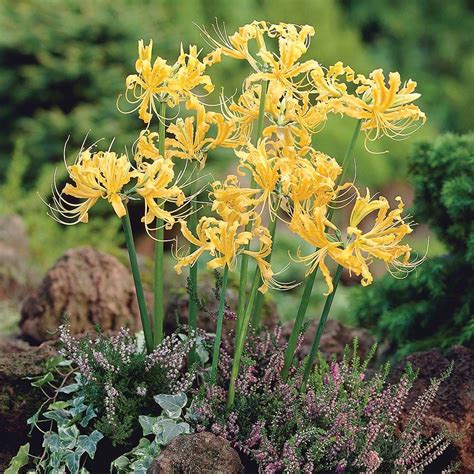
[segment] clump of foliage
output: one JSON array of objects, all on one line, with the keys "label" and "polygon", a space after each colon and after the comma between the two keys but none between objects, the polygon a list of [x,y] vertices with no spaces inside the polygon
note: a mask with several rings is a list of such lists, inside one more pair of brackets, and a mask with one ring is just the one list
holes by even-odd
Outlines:
[{"label": "clump of foliage", "polygon": [[369,378],[366,371],[370,357],[362,363],[357,354],[357,341],[351,351],[347,347],[343,360],[328,363],[321,357],[306,386],[301,386],[302,376],[301,366],[293,368],[286,382],[279,375],[285,358],[278,331],[274,334],[253,335],[247,342],[244,357],[245,363],[237,382],[235,402],[230,412],[226,407],[226,387],[229,381],[231,356],[224,348],[221,359],[219,385],[205,384],[201,387],[191,406],[190,415],[198,430],[209,430],[229,440],[232,445],[244,452],[257,462],[261,472],[271,473],[282,472],[421,472],[448,447],[449,442],[442,434],[426,440],[420,434],[423,417],[434,399],[441,383],[449,375],[449,371],[431,382],[429,389],[416,401],[403,428],[398,424],[415,376],[409,367],[397,384],[387,384],[388,365]]},{"label": "clump of foliage", "polygon": [[416,351],[435,347],[448,348],[456,344],[463,344],[469,347],[474,347],[474,294],[465,290],[474,286],[472,267],[474,263],[474,146],[474,134],[456,136],[447,134],[431,144],[422,142],[415,150],[410,161],[411,174],[415,192],[414,214],[417,220],[428,223],[450,252],[445,255],[429,259],[413,274],[401,281],[385,277],[364,292],[356,291],[353,315],[360,325],[372,328],[377,335],[391,340],[398,357]]},{"label": "clump of foliage", "polygon": [[95,468],[94,460],[98,443],[104,439],[116,446],[115,453],[121,453],[117,459],[110,461],[116,472],[144,472],[163,447],[179,434],[191,432],[190,425],[184,421],[184,409],[188,402],[186,394],[194,380],[195,370],[186,370],[185,361],[190,345],[188,338],[175,335],[167,337],[150,355],[145,352],[142,339],[131,336],[125,328],[115,335],[105,335],[99,332],[94,339],[88,336],[78,339],[72,337],[66,325],[60,327],[61,355],[48,360],[45,374],[33,379],[32,386],[42,390],[46,397],[41,407],[28,421],[34,433],[41,433],[43,449],[38,454],[29,444],[22,446],[11,464],[10,469],[18,469],[32,463],[38,472],[59,472],[66,467],[71,472],[89,472],[86,468]]}]

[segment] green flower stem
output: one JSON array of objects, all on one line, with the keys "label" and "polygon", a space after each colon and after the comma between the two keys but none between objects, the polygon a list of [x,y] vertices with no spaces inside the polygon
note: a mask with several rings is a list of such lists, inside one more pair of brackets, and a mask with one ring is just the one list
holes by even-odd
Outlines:
[{"label": "green flower stem", "polygon": [[321,337],[325,327],[338,285],[342,274],[343,269],[342,265],[338,265],[333,281],[334,288],[331,294],[327,298],[323,310],[311,348],[310,353],[305,363],[305,368],[301,388],[302,391],[306,386],[314,361],[316,355],[318,351]]},{"label": "green flower stem", "polygon": [[[164,329],[164,289],[163,285],[164,259],[164,224],[162,219],[156,219],[156,229],[155,256],[154,279],[154,343],[156,347],[162,341]],[[159,136],[159,150],[161,155],[165,157],[165,146],[166,130],[165,126],[166,114],[166,102],[161,102],[160,106]]]},{"label": "green flower stem", "polygon": [[128,209],[126,215],[121,219],[129,256],[131,268],[135,286],[139,310],[145,339],[146,347],[149,354],[153,349],[153,336],[147,309],[142,283],[139,271],[137,256],[134,243],[132,230],[129,215],[128,216]]},{"label": "green flower stem", "polygon": [[287,348],[285,353],[284,364],[281,375],[286,382],[296,349],[297,343],[305,317],[309,303],[314,283],[317,273],[317,267],[307,278],[303,293],[289,340]]},{"label": "green flower stem", "polygon": [[[303,324],[314,284],[317,268],[308,277],[306,281],[304,290],[289,340],[285,355],[284,364],[282,371],[282,377],[285,381],[287,379],[294,355],[298,338]],[[350,142],[343,159],[342,166],[342,172],[337,181],[336,182],[336,187],[339,185],[343,178],[345,173],[345,166],[348,160],[352,157],[361,126],[361,120],[358,120]],[[328,219],[331,219],[334,210],[331,208],[328,213]]]},{"label": "green flower stem", "polygon": [[[248,255],[243,254],[241,258],[239,289],[238,303],[237,308],[237,329],[236,336],[237,336],[242,325],[242,317],[245,310],[246,293],[248,269]],[[265,102],[268,85],[268,81],[262,81],[261,86],[261,92],[259,108],[259,113],[255,136],[255,143],[257,143],[263,131],[265,106]],[[252,222],[249,222],[244,229],[247,231],[251,231],[252,226]],[[255,188],[255,183],[252,177],[251,188]]]},{"label": "green flower stem", "polygon": [[215,341],[214,342],[212,363],[211,372],[211,383],[215,383],[217,379],[217,374],[218,364],[220,349],[222,334],[223,320],[225,305],[225,301],[228,278],[228,267],[226,264],[224,270],[221,288],[219,305],[217,321]]},{"label": "green flower stem", "polygon": [[[260,325],[262,308],[263,306],[264,294],[257,291],[258,287],[256,288],[257,293],[255,297],[255,302],[253,310],[252,321],[252,325],[255,329]],[[271,236],[272,242],[272,248],[270,253],[265,259],[266,262],[270,263],[274,246],[277,223],[278,218],[275,214],[273,221],[272,219],[269,225],[269,231]],[[255,269],[254,280],[258,279],[258,283],[260,286],[261,280],[260,271],[258,267]],[[280,202],[279,200],[277,208],[277,213],[278,211]],[[252,287],[256,287],[253,284]]]},{"label": "green flower stem", "polygon": [[[190,295],[188,309],[188,318],[189,334],[195,334],[197,327],[197,290],[198,268],[197,263],[191,266],[190,265],[189,274],[190,286],[193,292],[194,293]],[[197,201],[193,198],[191,202],[191,214],[189,218],[189,227],[191,232],[195,235],[197,224]],[[192,364],[196,359],[196,354],[195,345],[193,345],[189,354],[189,363]],[[192,197],[195,194],[196,186],[196,181],[192,180],[190,184],[190,193]],[[197,248],[194,244],[190,244],[190,252],[193,253]]]},{"label": "green flower stem", "polygon": [[235,394],[235,384],[239,373],[240,363],[243,351],[245,339],[254,303],[256,292],[260,283],[260,278],[254,279],[250,293],[249,299],[241,326],[240,330],[236,336],[232,369],[228,393],[227,407],[231,408],[234,402]]}]

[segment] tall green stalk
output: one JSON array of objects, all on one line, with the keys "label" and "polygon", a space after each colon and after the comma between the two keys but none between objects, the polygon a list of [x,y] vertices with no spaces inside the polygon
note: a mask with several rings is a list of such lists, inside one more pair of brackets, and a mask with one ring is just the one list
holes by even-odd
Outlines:
[{"label": "tall green stalk", "polygon": [[323,332],[327,321],[334,297],[344,268],[339,264],[333,279],[333,285],[334,287],[332,293],[327,298],[323,310],[311,348],[310,354],[306,360],[304,374],[301,386],[301,390],[304,390],[310,374],[314,361],[316,355],[318,351],[321,338]]},{"label": "tall green stalk", "polygon": [[[264,294],[257,291],[258,287],[257,285],[255,300],[252,317],[252,326],[256,328],[260,325],[261,315],[263,304]],[[269,231],[271,236],[272,242],[272,248],[270,253],[265,259],[266,262],[270,263],[271,261],[275,241],[275,237],[278,217],[275,215],[273,220],[270,221],[269,227]],[[261,277],[259,268],[255,268],[254,281],[258,280],[259,285],[261,281]],[[277,212],[281,201],[278,201]],[[253,284],[252,287],[256,287]]]},{"label": "tall green stalk", "polygon": [[[192,293],[190,295],[188,309],[188,318],[189,334],[195,334],[197,327],[197,288],[198,268],[197,263],[189,267],[189,276],[190,286]],[[191,202],[191,214],[189,220],[189,227],[191,232],[195,235],[197,224],[197,204],[195,199],[193,198]],[[196,359],[196,350],[195,345],[193,345],[189,355],[189,363],[192,364]],[[193,179],[190,184],[190,193],[192,197],[195,193],[196,183],[195,179]],[[197,248],[194,244],[190,244],[190,252],[193,253]]]},{"label": "tall green stalk", "polygon": [[[157,231],[156,231],[155,254],[154,281],[154,343],[156,347],[162,341],[164,328],[164,289],[163,285],[164,269],[164,224],[162,220],[157,218],[156,223]],[[165,126],[166,114],[166,102],[162,101],[160,105],[159,137],[159,150],[161,155],[165,158],[165,138],[166,130]]]},{"label": "tall green stalk", "polygon": [[[241,258],[240,276],[239,285],[239,292],[237,310],[237,335],[242,325],[242,316],[245,309],[248,268],[248,255],[243,254]],[[259,109],[259,115],[258,117],[256,131],[254,140],[256,144],[260,138],[263,130],[266,94],[268,86],[268,81],[262,81],[261,86],[261,91]],[[245,230],[251,232],[252,222],[249,222],[246,226]],[[252,177],[251,188],[255,188],[255,183]]]},{"label": "tall green stalk", "polygon": [[141,321],[144,333],[146,348],[149,354],[153,349],[153,335],[148,314],[143,288],[139,270],[137,256],[134,243],[132,230],[129,215],[128,216],[128,209],[126,215],[121,219],[129,256],[132,273],[134,281],[138,304]]},{"label": "tall green stalk", "polygon": [[260,283],[260,279],[254,279],[253,282],[245,312],[242,322],[241,327],[236,336],[232,369],[228,393],[227,407],[229,408],[233,406],[235,395],[235,384],[239,373],[240,363],[243,351],[247,331],[254,304],[255,296],[257,290]]},{"label": "tall green stalk", "polygon": [[225,304],[225,300],[228,278],[228,266],[226,265],[224,269],[221,288],[218,313],[216,331],[216,335],[214,343],[212,364],[211,371],[211,383],[215,383],[217,379],[217,372],[221,341],[222,335],[223,319]]},{"label": "tall green stalk", "polygon": [[[314,284],[317,268],[307,278],[295,321],[289,340],[287,348],[285,353],[284,366],[282,370],[282,376],[285,381],[287,379],[294,355],[298,338],[303,324]],[[358,120],[350,142],[343,159],[342,166],[342,172],[337,181],[336,182],[336,187],[339,185],[343,178],[345,173],[345,166],[348,160],[352,157],[359,133],[362,121]],[[331,208],[328,213],[328,219],[331,219],[333,211]]]}]

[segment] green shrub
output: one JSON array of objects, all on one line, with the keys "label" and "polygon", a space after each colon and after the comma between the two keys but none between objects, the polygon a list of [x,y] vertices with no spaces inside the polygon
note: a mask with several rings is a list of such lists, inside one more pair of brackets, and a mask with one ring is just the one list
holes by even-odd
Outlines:
[{"label": "green shrub", "polygon": [[414,152],[410,162],[415,192],[414,216],[416,221],[428,223],[449,250],[449,254],[429,259],[404,280],[395,280],[389,277],[383,278],[368,288],[355,290],[355,302],[351,314],[360,325],[371,328],[380,338],[386,338],[391,341],[398,357],[416,351],[437,347],[446,348],[460,343],[474,348],[474,277],[472,271],[474,260],[474,134],[461,136],[447,135],[441,137],[432,144],[424,143],[419,145]]}]

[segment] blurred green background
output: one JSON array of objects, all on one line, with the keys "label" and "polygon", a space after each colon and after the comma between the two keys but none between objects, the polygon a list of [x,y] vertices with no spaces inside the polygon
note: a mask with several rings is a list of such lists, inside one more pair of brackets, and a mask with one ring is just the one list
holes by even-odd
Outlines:
[{"label": "blurred green background", "polygon": [[[97,208],[88,225],[64,228],[49,220],[37,192],[47,199],[52,173],[57,165],[61,171],[64,142],[69,137],[67,155],[73,156],[87,134],[89,143],[105,136],[107,144],[115,136],[115,149],[120,150],[132,143],[142,126],[136,115],[123,115],[116,110],[117,97],[124,91],[124,78],[134,70],[138,39],[154,39],[154,53],[173,61],[181,44],[194,43],[206,47],[195,24],[210,27],[215,20],[225,22],[228,33],[255,19],[313,25],[317,32],[307,56],[327,66],[341,60],[363,74],[380,67],[386,72],[398,70],[404,80],[411,78],[418,82],[417,91],[423,94],[418,104],[428,117],[427,125],[403,142],[381,141],[370,146],[374,152],[389,150],[390,154],[369,154],[360,139],[357,152],[357,183],[393,197],[399,193],[410,199],[410,189],[406,182],[406,159],[414,143],[420,139],[431,140],[445,130],[461,134],[473,129],[474,96],[471,85],[474,74],[473,23],[472,3],[467,0],[446,1],[378,0],[244,0],[161,0],[136,2],[129,0],[0,0],[0,213],[16,212],[22,216],[29,230],[32,262],[41,271],[46,270],[66,248],[87,243],[119,255],[122,237],[118,232],[120,223],[102,207]],[[343,154],[352,133],[353,121],[333,117],[315,140],[315,146],[337,158]],[[214,68],[213,77],[217,89],[224,87],[228,96],[237,90],[248,71],[244,62],[226,61]],[[294,239],[281,230],[276,246],[275,269],[282,268],[288,260],[287,251],[295,248]],[[293,318],[297,289],[290,294],[273,294],[283,318]],[[210,167],[216,175],[234,170],[236,162],[227,154],[209,156]],[[338,293],[335,304],[335,316],[346,321],[349,289]],[[423,253],[429,230],[419,231],[412,244]],[[317,316],[323,290],[322,283],[314,293],[311,315]],[[301,279],[304,269],[293,267],[281,277]],[[442,246],[432,238],[430,254],[442,253]]]}]

